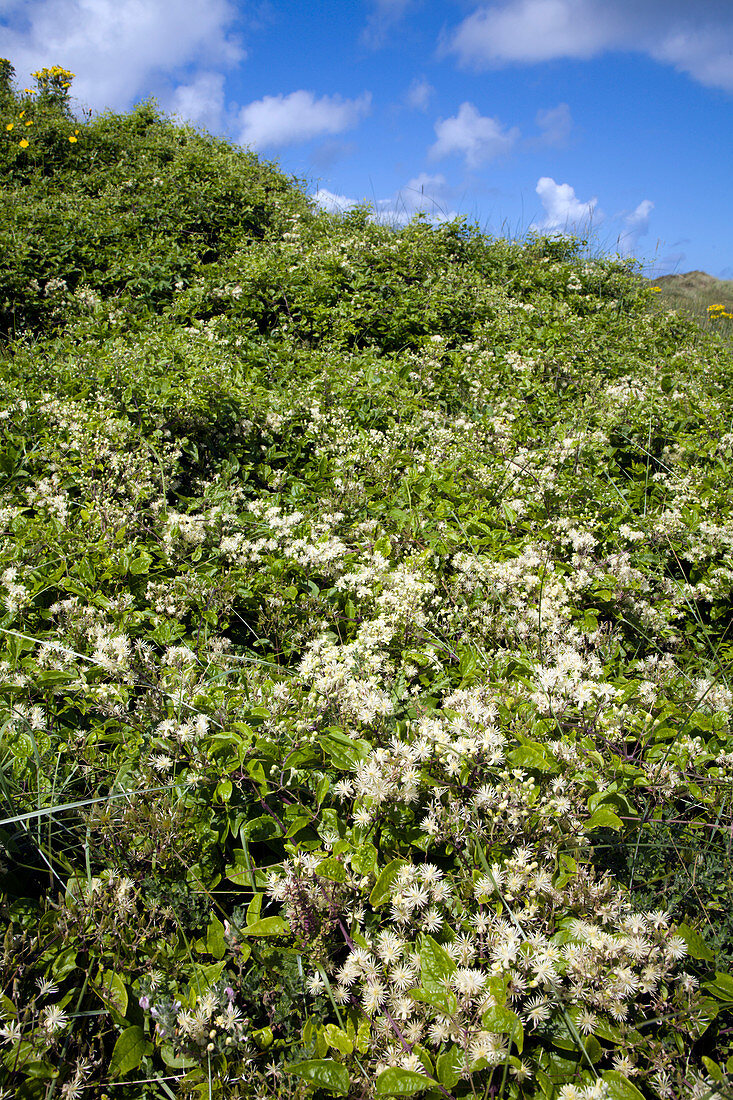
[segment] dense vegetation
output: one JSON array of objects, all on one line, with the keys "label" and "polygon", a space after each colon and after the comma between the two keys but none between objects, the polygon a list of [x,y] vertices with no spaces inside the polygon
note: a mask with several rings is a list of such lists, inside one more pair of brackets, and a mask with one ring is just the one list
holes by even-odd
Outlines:
[{"label": "dense vegetation", "polygon": [[655,296],[623,258],[594,258],[573,238],[492,239],[462,222],[381,227],[362,209],[339,217],[316,211],[298,185],[252,154],[168,120],[148,103],[125,115],[74,118],[64,70],[41,70],[34,91],[17,92],[3,67],[0,231],[1,729],[2,1097],[59,1098],[390,1096],[643,1100],[733,1096],[732,860],[733,362],[729,345],[676,313],[649,308]]}]

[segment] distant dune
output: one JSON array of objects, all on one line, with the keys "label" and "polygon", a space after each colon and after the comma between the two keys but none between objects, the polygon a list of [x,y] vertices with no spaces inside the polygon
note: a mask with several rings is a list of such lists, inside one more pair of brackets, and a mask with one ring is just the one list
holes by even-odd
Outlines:
[{"label": "distant dune", "polygon": [[733,280],[720,280],[702,271],[697,270],[682,274],[672,274],[646,280],[652,286],[659,286],[663,293],[659,296],[665,308],[676,308],[691,314],[701,321],[708,321],[708,307],[715,304],[723,304],[728,312],[733,312]]}]

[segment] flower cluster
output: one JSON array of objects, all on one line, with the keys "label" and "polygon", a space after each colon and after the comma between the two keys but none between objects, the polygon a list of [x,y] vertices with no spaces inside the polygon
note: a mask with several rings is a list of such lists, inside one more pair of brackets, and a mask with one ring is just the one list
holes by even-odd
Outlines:
[{"label": "flower cluster", "polygon": [[190,1056],[207,1061],[219,1055],[231,1055],[232,1049],[246,1045],[250,1037],[249,1022],[236,1004],[236,993],[233,987],[223,980],[201,992],[192,991],[185,1003],[160,988],[157,976],[153,975],[141,984],[140,1006],[153,1023],[153,1031],[158,1042],[169,1044],[178,1056]]}]

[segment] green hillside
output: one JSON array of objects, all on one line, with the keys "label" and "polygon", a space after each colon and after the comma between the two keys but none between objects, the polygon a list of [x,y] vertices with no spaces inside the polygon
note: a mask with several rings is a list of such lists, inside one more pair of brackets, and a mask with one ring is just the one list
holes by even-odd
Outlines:
[{"label": "green hillside", "polygon": [[658,287],[660,292],[658,306],[663,310],[676,309],[693,318],[704,327],[730,341],[733,332],[733,280],[719,280],[701,271],[693,271],[683,274],[673,274],[662,276],[650,281],[650,285]]},{"label": "green hillside", "polygon": [[0,177],[0,672],[2,992],[0,996],[0,1096],[24,1100],[383,1097],[638,1100],[733,1097],[733,784],[733,560],[733,358],[727,341],[660,303],[628,259],[594,256],[575,238],[492,239],[464,221],[385,228],[361,208],[340,216],[319,212],[300,185],[251,153],[167,119],[152,104],[78,121],[69,108],[70,73],[41,69],[33,92],[15,90],[11,66],[2,62]]}]

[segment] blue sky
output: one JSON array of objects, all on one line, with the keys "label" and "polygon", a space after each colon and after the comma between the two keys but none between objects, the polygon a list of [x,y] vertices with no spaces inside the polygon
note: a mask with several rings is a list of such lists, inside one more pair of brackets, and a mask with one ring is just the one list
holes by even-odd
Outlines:
[{"label": "blue sky", "polygon": [[254,149],[301,179],[324,206],[342,209],[365,199],[388,221],[404,221],[422,208],[435,218],[462,215],[491,233],[518,236],[532,228],[590,234],[599,249],[638,256],[649,274],[701,269],[721,278],[733,278],[733,0],[382,0],[302,2],[279,0],[0,0],[0,52],[14,63],[20,88],[29,83],[32,69],[60,63],[77,74],[72,90],[77,106],[121,109],[154,95],[164,109]]}]

